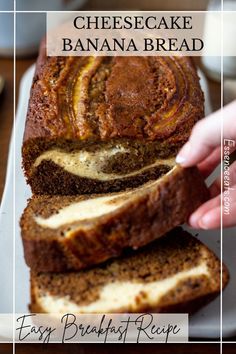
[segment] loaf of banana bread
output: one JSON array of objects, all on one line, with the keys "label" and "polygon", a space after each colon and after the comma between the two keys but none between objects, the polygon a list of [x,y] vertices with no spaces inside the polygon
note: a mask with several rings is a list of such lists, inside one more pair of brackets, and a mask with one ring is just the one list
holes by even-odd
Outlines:
[{"label": "loaf of banana bread", "polygon": [[23,147],[23,165],[26,177],[35,194],[62,194],[66,195],[92,193],[117,192],[131,187],[135,188],[148,181],[155,180],[170,170],[169,165],[179,149],[187,139],[195,122],[204,116],[204,100],[195,67],[190,58],[181,56],[169,57],[46,57],[44,44],[42,45],[31,90],[25,129]]}]

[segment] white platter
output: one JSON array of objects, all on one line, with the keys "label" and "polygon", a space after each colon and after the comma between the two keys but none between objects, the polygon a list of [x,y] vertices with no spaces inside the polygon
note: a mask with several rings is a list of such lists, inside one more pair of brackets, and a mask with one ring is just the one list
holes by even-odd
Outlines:
[{"label": "white platter", "polygon": [[[30,190],[25,181],[21,167],[21,147],[30,88],[34,71],[34,67],[30,67],[23,77],[20,88],[20,96],[16,119],[15,132],[15,150],[13,138],[11,142],[5,189],[2,201],[0,216],[0,238],[1,242],[0,255],[0,277],[1,281],[0,302],[0,313],[11,313],[13,309],[13,235],[15,230],[15,313],[27,313],[29,301],[29,270],[25,264],[23,254],[19,225],[19,220],[27,201],[31,194]],[[223,337],[236,336],[236,274],[235,270],[236,264],[236,228],[224,230],[224,260],[229,269],[231,277],[230,283],[223,294]],[[189,333],[191,338],[219,338],[220,334],[220,297],[205,307],[190,318],[190,324]],[[198,238],[206,244],[220,257],[220,231],[202,231],[194,230],[194,234],[199,233]],[[205,93],[206,101],[206,113],[210,112],[209,100],[207,84],[204,76],[200,73],[202,87]],[[14,171],[15,169],[15,208],[13,194]]]}]

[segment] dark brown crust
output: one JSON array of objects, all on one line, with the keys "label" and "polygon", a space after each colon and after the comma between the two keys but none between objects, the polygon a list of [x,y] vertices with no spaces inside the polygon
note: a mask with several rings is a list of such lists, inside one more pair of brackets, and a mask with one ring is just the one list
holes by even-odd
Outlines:
[{"label": "dark brown crust", "polygon": [[[127,181],[103,182],[87,178],[82,178],[69,173],[52,163],[44,162],[37,168],[32,167],[35,159],[43,152],[60,145],[64,151],[69,144],[78,144],[78,148],[85,147],[94,143],[126,140],[137,141],[144,144],[148,142],[157,142],[165,152],[166,146],[176,152],[186,142],[195,123],[204,116],[204,99],[194,64],[190,57],[132,57],[96,58],[93,68],[86,68],[89,57],[46,57],[46,51],[43,43],[40,51],[32,86],[26,122],[22,152],[23,158],[23,166],[27,182],[31,185],[33,193],[42,194],[61,194],[68,195],[75,194],[109,192],[123,190]],[[107,60],[110,73],[104,78],[105,84],[99,95],[99,103],[91,108],[91,95],[88,85]],[[76,113],[73,103],[73,95],[76,79],[84,69],[87,73],[82,85],[83,99],[80,98],[81,111]],[[134,185],[135,177],[129,183]],[[105,98],[101,99],[101,92]],[[47,178],[51,174],[53,178]]]},{"label": "dark brown crust", "polygon": [[70,237],[62,237],[63,233],[69,225],[57,230],[46,229],[39,226],[33,219],[33,215],[42,208],[49,209],[55,204],[68,204],[73,201],[80,200],[81,197],[59,197],[35,196],[30,202],[24,212],[20,222],[26,262],[34,271],[57,272],[73,269],[78,270],[120,255],[123,249],[129,247],[136,249],[163,235],[174,227],[185,222],[190,214],[208,198],[209,194],[202,177],[196,168],[184,169],[178,165],[169,175],[165,175],[159,183],[143,194],[138,194],[127,204],[116,211],[91,221],[87,230],[74,231]]},{"label": "dark brown crust", "polygon": [[[179,272],[190,268],[196,266],[202,262],[206,262],[210,276],[203,275],[195,277],[190,277],[181,281],[171,290],[160,299],[157,306],[144,305],[143,301],[146,297],[145,292],[141,292],[135,299],[137,308],[137,312],[182,312],[193,313],[216,297],[220,291],[220,261],[209,249],[198,240],[179,228],[173,230],[162,239],[154,242],[135,253],[130,252],[125,256],[115,261],[110,260],[104,264],[99,268],[98,267],[80,272],[52,274],[31,272],[31,301],[30,310],[33,312],[44,312],[38,301],[39,297],[46,292],[53,296],[63,297],[65,296],[78,305],[85,305],[97,300],[99,297],[99,291],[100,287],[110,282],[126,280],[126,281],[147,283],[150,281],[161,280]],[[223,263],[223,268],[222,289],[224,289],[229,280],[229,274],[227,269]],[[180,242],[183,252],[183,257],[180,259],[175,251],[179,246]],[[115,312],[133,312],[133,308],[121,308]],[[87,285],[90,294],[83,295]],[[151,259],[146,258],[149,254]],[[139,266],[142,261],[142,267]]]}]

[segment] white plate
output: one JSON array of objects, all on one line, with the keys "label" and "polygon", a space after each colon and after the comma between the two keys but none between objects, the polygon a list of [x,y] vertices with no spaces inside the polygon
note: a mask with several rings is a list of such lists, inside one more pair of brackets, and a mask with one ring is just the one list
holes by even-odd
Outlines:
[{"label": "white plate", "polygon": [[[29,301],[29,270],[25,264],[19,226],[19,220],[27,201],[31,194],[30,190],[25,181],[21,167],[21,147],[30,88],[35,67],[31,67],[25,74],[21,82],[19,103],[16,120],[15,149],[15,167],[14,164],[14,145],[12,140],[10,150],[5,190],[1,206],[0,221],[0,235],[1,239],[0,258],[0,278],[4,285],[1,289],[0,294],[0,313],[12,313],[13,293],[13,283],[12,279],[13,273],[13,233],[15,224],[15,245],[16,255],[15,260],[16,264],[15,269],[15,309],[16,313],[27,313]],[[229,229],[224,231],[224,248],[225,262],[230,270],[231,278],[230,283],[223,295],[224,312],[223,321],[223,335],[226,337],[236,335],[236,274],[235,270],[236,260],[236,244],[235,229]],[[220,300],[219,297],[190,318],[190,337],[217,338],[220,336]],[[220,231],[199,231],[199,239],[203,241],[219,256],[220,254]],[[200,72],[202,87],[205,93],[206,101],[206,114],[210,111],[208,92],[206,81],[203,75]],[[16,182],[15,205],[15,216],[14,218],[13,195],[14,167],[15,169]]]}]

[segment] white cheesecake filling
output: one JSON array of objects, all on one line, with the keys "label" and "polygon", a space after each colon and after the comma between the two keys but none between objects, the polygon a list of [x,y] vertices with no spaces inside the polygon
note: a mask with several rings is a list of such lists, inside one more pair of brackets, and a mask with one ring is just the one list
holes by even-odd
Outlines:
[{"label": "white cheesecake filling", "polygon": [[39,304],[45,312],[58,313],[98,313],[115,312],[123,309],[129,311],[138,311],[141,305],[147,304],[151,306],[157,306],[161,298],[177,286],[179,282],[191,277],[197,277],[203,275],[210,276],[206,262],[202,261],[202,263],[194,268],[184,271],[178,273],[165,279],[148,283],[137,283],[129,281],[120,282],[120,281],[108,284],[101,289],[99,299],[86,305],[80,306],[68,298],[70,297],[65,297],[53,296],[43,290],[43,295],[39,295],[37,300]]},{"label": "white cheesecake filling", "polygon": [[152,164],[146,166],[133,172],[124,174],[106,173],[102,171],[103,166],[105,165],[108,159],[115,155],[119,153],[125,153],[130,150],[126,149],[121,145],[117,145],[108,149],[102,149],[95,151],[87,151],[83,150],[79,151],[65,152],[60,150],[54,149],[46,151],[37,158],[34,163],[34,168],[38,167],[42,161],[47,160],[51,161],[62,168],[66,171],[70,173],[81,177],[93,179],[97,179],[103,181],[123,178],[137,175],[152,167],[162,164],[173,166],[175,162],[175,158],[162,159],[158,159]]},{"label": "white cheesecake filling", "polygon": [[[152,188],[160,183],[164,178],[168,178],[168,175],[172,173],[176,167],[175,166],[159,180],[147,183],[140,187],[135,188],[130,191],[121,192],[111,195],[100,197],[83,200],[79,202],[73,203],[63,208],[59,209],[57,213],[52,215],[47,218],[43,218],[42,216],[34,216],[34,219],[37,224],[43,227],[52,229],[56,229],[66,224],[77,222],[88,221],[94,218],[100,217],[117,210],[121,207],[133,200],[134,196],[138,196],[142,193],[145,193],[148,189]],[[66,233],[69,237],[70,232]]]},{"label": "white cheesecake filling", "polygon": [[123,205],[124,205],[124,199],[115,195],[114,196],[100,197],[81,201],[77,203],[73,203],[59,210],[57,214],[52,215],[47,218],[43,218],[40,216],[35,216],[34,218],[37,224],[43,227],[51,228],[52,229],[56,229],[68,223],[79,222],[90,219],[98,217],[114,211]]}]

